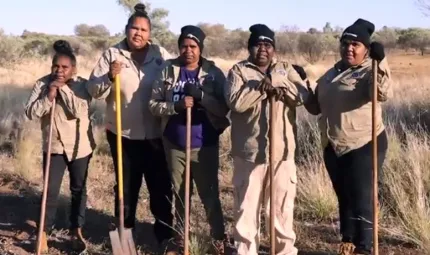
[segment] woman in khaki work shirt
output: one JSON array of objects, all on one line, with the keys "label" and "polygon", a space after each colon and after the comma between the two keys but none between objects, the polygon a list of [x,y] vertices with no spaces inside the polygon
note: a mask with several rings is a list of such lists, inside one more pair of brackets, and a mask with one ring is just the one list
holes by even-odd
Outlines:
[{"label": "woman in khaki work shirt", "polygon": [[[114,77],[119,75],[121,85],[122,143],[124,198],[124,223],[126,228],[134,228],[136,212],[141,184],[144,176],[150,196],[150,209],[155,218],[154,231],[160,246],[172,237],[171,227],[173,219],[172,208],[172,195],[171,183],[161,139],[161,122],[159,117],[155,117],[150,113],[148,105],[151,95],[152,84],[156,76],[161,72],[165,65],[165,60],[171,58],[170,54],[163,48],[150,42],[151,22],[143,4],[136,4],[135,11],[128,20],[126,27],[126,38],[104,52],[95,67],[88,81],[88,92],[95,98],[105,100],[107,104],[106,111],[106,134],[116,170],[118,169],[117,158],[117,146],[116,113]],[[117,184],[114,189],[115,193],[115,216],[119,216]]]},{"label": "woman in khaki work shirt", "polygon": [[340,230],[342,237],[342,243],[338,253],[342,255],[359,254],[371,254],[373,234],[372,225],[373,214],[372,177],[372,149],[371,145],[372,133],[372,105],[371,100],[373,95],[372,76],[372,59],[378,61],[377,108],[377,117],[378,169],[382,169],[388,145],[387,136],[382,119],[382,112],[380,103],[385,102],[391,95],[391,76],[385,56],[383,46],[376,42],[371,43],[370,38],[375,28],[373,24],[363,19],[359,19],[344,31],[340,40],[340,48],[341,60],[318,80],[312,102],[305,105],[309,112],[315,115],[321,114],[319,122],[322,134],[324,150],[324,161],[330,177],[339,202]]},{"label": "woman in khaki work shirt", "polygon": [[[306,102],[309,94],[305,83],[297,71],[300,67],[294,67],[288,62],[276,60],[276,46],[275,33],[270,28],[263,24],[254,24],[249,29],[251,33],[248,40],[249,57],[245,60],[236,63],[229,71],[224,91],[226,102],[230,109],[232,154],[234,168],[232,181],[234,188],[234,228],[233,232],[234,244],[237,254],[257,255],[260,243],[260,210],[264,204],[267,227],[269,216],[269,203],[273,203],[275,208],[276,254],[291,255],[297,255],[296,236],[293,226],[295,201],[297,185],[296,165],[294,159],[296,147],[295,137],[296,115],[297,107]],[[275,177],[273,185],[276,195],[275,201],[269,201],[269,186],[266,178],[269,164],[269,125],[270,113],[268,99],[273,96],[278,101],[274,104],[276,120],[274,160],[275,168]]]},{"label": "woman in khaki work shirt", "polygon": [[[40,119],[43,139],[43,169],[45,169],[47,154],[49,127],[53,124],[53,130],[51,148],[51,153],[46,210],[46,218],[41,243],[42,252],[48,252],[47,239],[47,234],[53,226],[56,214],[57,201],[65,169],[69,170],[71,198],[71,209],[70,220],[72,232],[73,248],[78,251],[86,250],[86,246],[81,229],[84,225],[87,196],[86,191],[86,183],[88,167],[95,145],[92,128],[89,117],[89,105],[92,97],[87,93],[85,84],[87,80],[76,76],[76,59],[68,42],[60,40],[54,43],[55,55],[52,62],[51,73],[38,80],[34,86],[25,107],[25,113],[30,120]],[[54,98],[56,99],[56,104],[53,123],[50,123],[50,113]]]}]

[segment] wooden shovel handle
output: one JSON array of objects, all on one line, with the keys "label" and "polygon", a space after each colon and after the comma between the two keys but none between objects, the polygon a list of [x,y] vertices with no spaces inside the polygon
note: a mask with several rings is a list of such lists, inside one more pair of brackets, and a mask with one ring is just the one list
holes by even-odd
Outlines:
[{"label": "wooden shovel handle", "polygon": [[184,235],[184,255],[189,255],[189,245],[190,211],[190,171],[191,149],[191,107],[187,107],[186,110],[186,154],[185,177],[185,212]]},{"label": "wooden shovel handle", "polygon": [[39,224],[37,244],[37,249],[36,254],[39,255],[41,254],[41,238],[44,231],[45,219],[46,209],[47,197],[48,185],[50,173],[49,168],[50,170],[51,152],[51,148],[54,118],[55,114],[56,99],[54,97],[52,104],[50,115],[49,131],[48,138],[48,143],[47,147],[44,174],[43,190],[40,215]]},{"label": "wooden shovel handle", "polygon": [[269,116],[270,120],[269,133],[269,145],[270,143],[269,152],[269,172],[270,194],[270,255],[276,255],[275,248],[275,228],[274,224],[275,216],[275,201],[276,197],[274,184],[275,166],[274,154],[275,150],[275,136],[274,138],[276,122],[275,121],[275,105],[276,101],[273,95],[270,99],[270,111]]},{"label": "wooden shovel handle", "polygon": [[378,236],[378,213],[379,215],[378,208],[379,210],[378,203],[378,160],[377,141],[376,118],[377,96],[378,92],[377,89],[377,79],[378,71],[377,66],[378,64],[376,60],[372,61],[373,80],[372,109],[372,154],[373,176],[373,183],[372,187],[373,199],[373,246],[374,253],[372,254],[379,255]]}]

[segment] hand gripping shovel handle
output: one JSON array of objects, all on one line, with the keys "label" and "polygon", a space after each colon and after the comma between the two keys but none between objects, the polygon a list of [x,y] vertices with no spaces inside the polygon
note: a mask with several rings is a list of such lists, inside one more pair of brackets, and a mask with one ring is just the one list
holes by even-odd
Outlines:
[{"label": "hand gripping shovel handle", "polygon": [[269,164],[270,164],[269,168],[270,198],[270,255],[276,255],[275,248],[275,228],[274,224],[275,216],[275,210],[274,206],[276,197],[275,196],[274,180],[275,170],[275,165],[274,167],[275,162],[274,158],[275,146],[275,140],[274,136],[275,132],[275,98],[273,95],[270,99],[270,113],[269,140],[270,147],[269,148]]},{"label": "hand gripping shovel handle", "polygon": [[49,177],[49,173],[51,157],[51,148],[53,128],[55,109],[56,104],[56,100],[54,97],[52,104],[50,115],[50,119],[48,139],[48,144],[46,154],[46,162],[44,171],[44,175],[43,190],[41,206],[39,225],[37,243],[37,250],[36,254],[39,255],[41,254],[41,249],[42,235],[44,230],[45,220],[46,208],[47,196]]},{"label": "hand gripping shovel handle", "polygon": [[191,147],[191,107],[187,107],[186,110],[187,115],[186,116],[186,157],[185,180],[185,207],[184,240],[184,255],[189,255],[189,240],[190,206],[190,169]]},{"label": "hand gripping shovel handle", "polygon": [[379,255],[378,238],[378,208],[379,210],[378,203],[378,173],[377,156],[378,152],[377,150],[376,117],[377,95],[377,77],[378,73],[377,66],[378,64],[376,60],[373,60],[372,63],[373,78],[373,82],[372,105],[372,153],[373,175],[373,218],[373,250],[375,255]]}]

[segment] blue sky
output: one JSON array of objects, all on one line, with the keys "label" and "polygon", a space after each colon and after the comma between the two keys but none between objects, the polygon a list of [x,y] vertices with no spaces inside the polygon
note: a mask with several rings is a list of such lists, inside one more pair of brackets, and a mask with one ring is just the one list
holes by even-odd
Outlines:
[{"label": "blue sky", "polygon": [[[379,30],[383,25],[401,27],[423,27],[430,28],[430,17],[425,17],[412,0],[266,0],[262,1],[248,0],[155,0],[151,1],[153,7],[162,7],[169,10],[170,29],[175,33],[179,33],[181,26],[188,24],[195,24],[199,22],[222,23],[229,28],[246,28],[255,23],[264,23],[274,29],[278,29],[283,25],[296,26],[301,30],[306,30],[311,27],[322,28],[327,21],[334,26],[346,27],[360,17],[368,19],[374,23]],[[20,35],[24,29],[36,32],[41,32],[65,35],[73,34],[74,26],[79,23],[96,24],[104,24],[113,34],[123,30],[127,17],[123,9],[117,5],[116,0],[63,0],[59,1],[47,0],[27,0],[23,1],[10,1],[1,7],[0,25],[6,33]]]}]

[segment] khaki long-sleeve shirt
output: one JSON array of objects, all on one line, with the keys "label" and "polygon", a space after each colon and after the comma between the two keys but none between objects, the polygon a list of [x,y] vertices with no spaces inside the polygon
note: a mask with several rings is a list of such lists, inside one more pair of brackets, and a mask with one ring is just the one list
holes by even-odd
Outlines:
[{"label": "khaki long-sleeve shirt", "polygon": [[[338,156],[343,155],[353,150],[361,147],[371,141],[372,137],[372,108],[373,86],[372,60],[368,57],[363,63],[357,66],[349,68],[342,72],[340,68],[341,62],[336,63],[336,65],[325,73],[317,82],[315,93],[311,98],[307,107],[309,112],[315,115],[320,114],[319,120],[323,148],[330,142]],[[383,123],[381,103],[387,101],[393,94],[391,82],[391,73],[386,59],[383,59],[378,65],[377,89],[376,122],[377,134],[382,133],[385,128]]]},{"label": "khaki long-sleeve shirt", "polygon": [[[229,72],[225,88],[225,97],[228,105],[231,111],[231,129],[232,151],[233,156],[237,156],[247,161],[255,163],[267,163],[269,159],[269,126],[270,120],[269,116],[270,106],[266,93],[261,93],[255,89],[265,76],[256,65],[247,60],[235,64]],[[279,62],[273,61],[275,66],[272,70],[272,85],[275,87],[283,87],[288,88],[288,93],[284,100],[275,103],[275,111],[274,115],[275,119],[275,161],[293,159],[296,147],[294,133],[296,125],[296,107],[302,105],[306,102],[308,95],[308,91],[305,83],[294,69],[291,64],[284,62]]]},{"label": "khaki long-sleeve shirt", "polygon": [[[51,153],[56,154],[65,154],[70,161],[85,157],[92,153],[96,146],[93,134],[93,131],[89,116],[89,111],[91,100],[91,96],[87,93],[86,86],[86,79],[79,77],[75,77],[73,81],[67,85],[62,86],[58,91],[55,108],[51,149]],[[36,82],[33,88],[25,106],[25,114],[31,120],[40,119],[41,123],[43,146],[43,151],[47,152],[50,121],[50,114],[53,103],[48,98],[50,77],[47,75]]]},{"label": "khaki long-sleeve shirt", "polygon": [[154,44],[149,43],[149,49],[146,58],[141,65],[132,59],[131,53],[128,49],[126,42],[124,40],[104,52],[91,74],[87,86],[88,91],[95,99],[105,99],[107,104],[105,120],[106,122],[106,128],[116,134],[116,114],[115,93],[115,87],[113,82],[108,77],[110,63],[116,60],[123,63],[122,69],[120,74],[121,96],[122,130],[122,136],[134,140],[139,140],[159,138],[161,135],[161,123],[160,118],[152,115],[147,107],[151,96],[152,84],[157,76],[163,69],[165,65],[165,60],[170,59],[171,55],[163,48]]},{"label": "khaki long-sleeve shirt", "polygon": [[[209,120],[216,130],[223,132],[230,124],[226,116],[229,110],[224,98],[223,90],[226,79],[222,71],[217,67],[213,61],[202,58],[202,64],[198,76],[199,83],[203,92],[202,100],[198,103],[202,105]],[[174,59],[167,62],[167,65],[153,84],[152,97],[149,103],[149,109],[154,115],[162,117],[162,131],[164,131],[170,116],[178,114],[174,109],[173,95],[173,91],[180,72],[180,64],[179,59]]]}]

